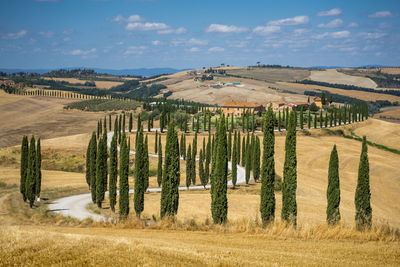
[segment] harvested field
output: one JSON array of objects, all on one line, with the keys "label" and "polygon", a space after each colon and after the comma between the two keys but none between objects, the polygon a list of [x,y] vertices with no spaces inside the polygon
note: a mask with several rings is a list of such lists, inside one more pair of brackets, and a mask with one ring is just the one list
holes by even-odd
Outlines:
[{"label": "harvested field", "polygon": [[400,122],[400,107],[389,107],[391,108],[384,108],[380,110],[383,112],[374,115],[374,118],[388,120],[390,120],[394,122]]},{"label": "harvested field", "polygon": [[311,75],[309,77],[310,81],[311,80],[322,82],[351,85],[375,89],[377,85],[374,81],[368,78],[348,75],[337,71],[336,69],[328,69],[324,71],[311,71]]},{"label": "harvested field", "polygon": [[[123,82],[113,81],[94,81],[96,85],[97,88],[102,89],[109,89],[112,87],[117,86],[123,84]],[[92,81],[90,80],[82,80],[75,78],[64,78],[46,77],[42,77],[43,79],[59,81],[65,81],[71,83],[79,83],[83,84],[88,81]]]},{"label": "harvested field", "polygon": [[103,118],[105,113],[90,113],[73,110],[63,110],[64,105],[78,100],[50,98],[46,97],[38,97],[18,96],[12,99],[17,101],[0,102],[0,112],[2,115],[0,118],[0,123],[2,126],[2,130],[0,134],[0,147],[12,146],[19,144],[23,135],[35,135],[45,139],[62,136],[66,136],[80,133],[89,132],[95,129],[99,118]]},{"label": "harvested field", "polygon": [[272,82],[281,81],[289,81],[302,80],[306,78],[310,75],[310,71],[306,69],[284,68],[253,68],[249,69],[245,68],[238,69],[233,69],[227,70],[227,74],[240,76],[244,78],[256,79],[257,80]]},{"label": "harvested field", "polygon": [[314,85],[294,83],[284,82],[279,82],[277,83],[283,85],[287,86],[291,86],[293,89],[298,88],[302,90],[318,90],[316,89],[327,91],[331,93],[356,98],[362,100],[367,101],[386,100],[392,102],[400,102],[400,97],[392,95],[378,93],[377,89],[377,93],[367,92],[362,91],[350,90],[337,89],[337,88]]}]

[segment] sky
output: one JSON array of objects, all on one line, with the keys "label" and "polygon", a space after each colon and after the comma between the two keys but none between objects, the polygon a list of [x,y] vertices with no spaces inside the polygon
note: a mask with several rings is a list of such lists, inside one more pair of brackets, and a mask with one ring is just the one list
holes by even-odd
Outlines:
[{"label": "sky", "polygon": [[234,66],[244,66],[253,65],[257,62],[264,64],[276,64],[306,67],[315,66],[362,66],[375,64],[393,66],[400,66],[400,0],[329,1],[323,0],[314,1],[282,0],[278,1],[232,0],[197,1],[191,0],[1,0],[0,17],[0,68],[28,68],[32,69],[78,67],[93,67],[111,69],[153,68],[158,67],[185,68],[197,68],[227,64]]}]

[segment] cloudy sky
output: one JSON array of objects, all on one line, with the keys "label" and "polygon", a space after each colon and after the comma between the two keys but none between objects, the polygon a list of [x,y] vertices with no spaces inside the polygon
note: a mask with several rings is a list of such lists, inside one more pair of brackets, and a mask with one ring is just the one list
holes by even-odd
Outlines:
[{"label": "cloudy sky", "polygon": [[207,0],[200,1],[188,0],[1,0],[0,19],[0,68],[54,68],[83,66],[116,69],[150,67],[163,67],[188,68],[218,65],[222,63],[238,66],[246,66],[257,62],[297,66],[358,66],[371,64],[392,65],[400,65],[400,2],[396,0],[331,1],[319,0],[302,1],[290,0],[273,1]]}]

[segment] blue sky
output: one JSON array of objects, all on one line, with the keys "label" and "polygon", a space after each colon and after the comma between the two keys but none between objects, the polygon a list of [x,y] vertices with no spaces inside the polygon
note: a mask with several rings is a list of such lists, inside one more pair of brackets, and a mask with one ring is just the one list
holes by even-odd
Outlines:
[{"label": "blue sky", "polygon": [[357,66],[370,64],[393,65],[400,65],[400,0],[330,1],[298,1],[292,0],[270,1],[258,1],[220,0],[216,1],[168,0],[2,0],[0,12],[0,68],[54,68],[83,66],[115,69],[160,67],[191,68],[218,65],[222,63],[238,66],[246,66],[257,62],[297,66]]}]

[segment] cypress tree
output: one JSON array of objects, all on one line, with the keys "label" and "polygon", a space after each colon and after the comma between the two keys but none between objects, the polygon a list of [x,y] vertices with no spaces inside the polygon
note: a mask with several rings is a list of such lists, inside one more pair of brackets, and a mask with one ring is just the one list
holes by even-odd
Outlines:
[{"label": "cypress tree", "polygon": [[196,164],[197,146],[197,133],[195,133],[195,136],[193,141],[192,154],[191,160],[192,160],[191,168],[192,172],[191,171],[192,184],[195,185],[196,185]]},{"label": "cypress tree", "polygon": [[325,117],[325,128],[329,127],[328,126],[328,113],[326,110]]},{"label": "cypress tree", "polygon": [[145,192],[146,192],[149,186],[149,163],[148,146],[148,137],[147,134],[145,138],[144,149],[144,155],[145,165],[144,169],[145,181]]},{"label": "cypress tree", "polygon": [[157,178],[157,182],[159,187],[161,186],[162,182],[162,150],[161,139],[161,135],[159,136],[158,155],[158,163]]},{"label": "cypress tree", "polygon": [[182,158],[184,153],[183,152],[184,146],[183,135],[182,133],[180,140],[180,155]]},{"label": "cypress tree", "polygon": [[26,178],[25,188],[26,192],[25,193],[26,197],[29,201],[29,204],[32,209],[35,199],[35,186],[37,173],[36,175],[37,168],[36,165],[36,148],[35,139],[32,135],[29,148],[28,159],[27,177]]},{"label": "cypress tree", "polygon": [[250,145],[249,140],[249,135],[248,135],[246,147],[246,151],[245,156],[246,158],[245,163],[246,161],[245,170],[245,174],[246,184],[248,184],[250,179],[250,174],[252,162],[251,161],[251,153],[253,152]]},{"label": "cypress tree", "polygon": [[308,129],[311,129],[311,114],[309,109],[308,111],[308,120],[307,118],[308,125]]},{"label": "cypress tree", "polygon": [[121,144],[122,138],[122,132],[121,134],[122,128],[122,115],[120,114],[118,122],[119,123],[118,128],[118,133],[119,131],[118,136],[118,143]]},{"label": "cypress tree", "polygon": [[[134,173],[135,177],[134,200],[134,207],[137,217],[141,217],[140,216],[144,209],[144,194],[146,190],[146,159],[147,155],[145,154],[146,150],[146,145],[143,139],[143,133],[142,128],[138,133],[138,138],[136,142],[137,145],[135,157],[135,166]],[[148,173],[148,168],[147,171]]]},{"label": "cypress tree", "polygon": [[241,135],[239,130],[238,132],[237,147],[237,164],[240,164],[241,160],[240,162],[241,156]]},{"label": "cypress tree", "polygon": [[114,135],[112,139],[110,150],[110,175],[109,180],[110,178],[109,185],[109,196],[110,206],[112,211],[115,212],[116,196],[117,177],[118,175],[118,156],[117,143],[117,139],[115,135]]},{"label": "cypress tree", "polygon": [[300,111],[300,128],[303,129],[304,128],[304,124],[303,111],[303,106],[301,106]]},{"label": "cypress tree", "polygon": [[160,213],[161,217],[168,216],[173,216],[177,214],[179,203],[179,195],[180,173],[180,165],[179,148],[178,137],[175,128],[174,122],[171,122],[168,127],[166,146],[166,154],[164,164],[163,177],[162,181],[161,204]]},{"label": "cypress tree", "polygon": [[204,170],[204,153],[205,153],[203,149],[200,149],[199,163],[199,173],[200,181],[204,188],[207,184],[207,183]]},{"label": "cypress tree", "polygon": [[370,201],[371,195],[370,188],[369,165],[368,153],[366,137],[364,135],[362,145],[362,150],[360,158],[358,174],[357,186],[355,194],[355,203],[356,211],[355,218],[357,229],[361,230],[370,228],[372,223],[372,209]]},{"label": "cypress tree", "polygon": [[295,116],[295,112],[290,113],[288,129],[286,136],[285,147],[285,158],[283,174],[282,195],[282,209],[281,216],[282,220],[287,221],[296,225],[297,221],[297,204],[296,200],[297,178],[297,167],[296,144],[296,135]]},{"label": "cypress tree", "polygon": [[242,153],[241,157],[242,159],[242,164],[240,165],[245,166],[246,162],[246,137],[244,134],[242,142]]},{"label": "cypress tree", "polygon": [[109,131],[113,130],[112,129],[112,123],[111,118],[111,114],[109,114],[109,121],[108,119],[109,127]]},{"label": "cypress tree", "polygon": [[101,208],[102,206],[102,201],[104,200],[104,196],[107,184],[107,148],[105,142],[106,144],[106,135],[104,135],[99,141],[97,146],[96,171],[96,202],[98,207]]},{"label": "cypress tree", "polygon": [[272,115],[272,110],[273,109],[269,108],[265,117],[264,118],[264,126],[263,130],[264,134],[263,141],[263,153],[262,157],[261,178],[261,189],[260,208],[261,216],[263,223],[268,223],[274,220],[275,214],[275,196],[274,192],[275,174],[274,149],[275,142],[274,129]]},{"label": "cypress tree", "polygon": [[104,118],[103,131],[105,133],[107,133],[107,122],[106,115]]},{"label": "cypress tree", "polygon": [[226,222],[227,218],[228,206],[227,195],[227,175],[228,171],[227,148],[226,132],[224,120],[225,121],[223,116],[218,123],[217,133],[215,149],[215,169],[212,175],[212,202],[211,207],[212,215],[214,223],[221,224]]},{"label": "cypress tree", "polygon": [[188,189],[191,184],[192,178],[191,176],[192,174],[192,166],[191,168],[192,162],[191,158],[192,156],[191,150],[191,146],[189,143],[188,152],[186,163],[186,185]]},{"label": "cypress tree", "polygon": [[133,127],[133,116],[131,112],[129,115],[129,132],[131,132]]},{"label": "cypress tree", "polygon": [[229,130],[228,139],[227,153],[228,161],[232,160],[231,159],[232,143],[232,132],[230,131]]},{"label": "cypress tree", "polygon": [[42,177],[41,166],[42,161],[41,152],[41,146],[40,137],[37,142],[36,157],[36,173],[35,192],[35,196],[39,198],[40,200],[41,184]]},{"label": "cypress tree", "polygon": [[252,157],[253,165],[252,167],[254,180],[257,181],[260,175],[260,158],[261,154],[260,145],[260,141],[258,136],[256,136],[254,145],[253,146],[253,155]]},{"label": "cypress tree", "polygon": [[91,191],[91,194],[93,203],[96,203],[96,168],[97,150],[97,146],[96,133],[94,132],[93,131],[92,136],[90,143],[90,152],[89,156],[90,160],[89,166]]},{"label": "cypress tree", "polygon": [[209,135],[205,154],[205,168],[204,172],[205,178],[205,184],[208,184],[210,174],[210,170],[211,152],[211,138]]},{"label": "cypress tree", "polygon": [[91,144],[91,140],[90,138],[88,145],[86,155],[86,181],[89,187],[89,191],[90,189],[90,181],[91,183],[90,178],[90,154]]},{"label": "cypress tree", "polygon": [[182,155],[184,160],[186,160],[186,135],[184,135],[183,140],[183,148],[182,149],[183,155]]},{"label": "cypress tree", "polygon": [[155,136],[155,142],[154,140],[155,146],[155,154],[159,153],[158,152],[158,133],[156,129]]},{"label": "cypress tree", "polygon": [[26,201],[26,188],[25,188],[27,176],[28,164],[29,148],[28,141],[28,137],[26,136],[24,136],[22,140],[21,149],[21,158],[20,177],[20,193],[22,194],[24,202]]},{"label": "cypress tree", "polygon": [[[129,180],[128,176],[129,170],[129,150],[127,146],[126,139],[125,135],[121,140],[120,157],[120,165],[119,163],[120,168],[119,173],[120,177],[119,182],[119,191],[120,195],[119,200],[119,211],[120,217],[125,218],[128,216],[129,212]],[[134,194],[136,197],[137,192],[135,187],[135,194]],[[136,184],[135,182],[135,186],[136,188]]]},{"label": "cypress tree", "polygon": [[317,114],[315,114],[314,117],[314,129],[318,128],[317,127]]},{"label": "cypress tree", "polygon": [[320,118],[319,116],[320,122],[320,129],[324,128],[323,127],[323,121],[322,108],[320,111]]},{"label": "cypress tree", "polygon": [[126,126],[126,116],[124,112],[123,115],[123,119],[122,130],[125,134]]},{"label": "cypress tree", "polygon": [[237,180],[237,152],[238,154],[237,145],[237,134],[235,130],[235,132],[233,145],[232,156],[232,166],[231,170],[232,178],[232,182],[233,188],[235,188]]},{"label": "cypress tree", "polygon": [[327,199],[326,219],[328,224],[337,224],[340,220],[340,213],[339,209],[340,201],[340,193],[339,170],[339,165],[338,154],[336,149],[336,145],[334,145],[330,157],[328,175]]},{"label": "cypress tree", "polygon": [[280,133],[281,129],[281,113],[279,109],[278,114],[278,130]]}]

